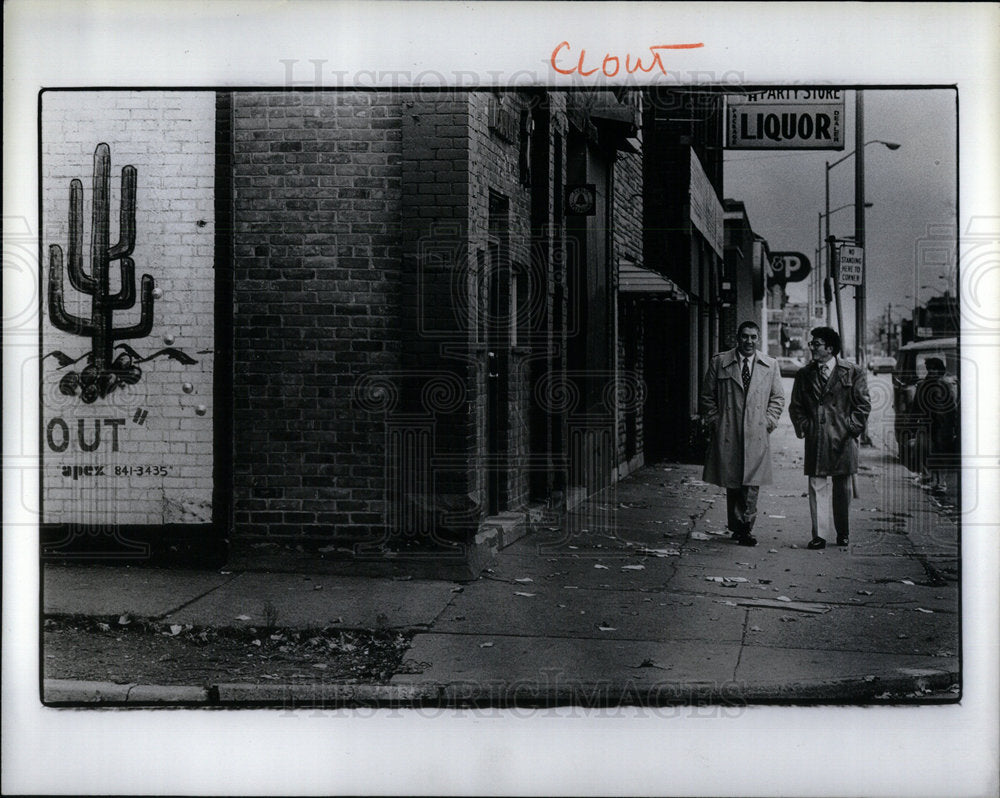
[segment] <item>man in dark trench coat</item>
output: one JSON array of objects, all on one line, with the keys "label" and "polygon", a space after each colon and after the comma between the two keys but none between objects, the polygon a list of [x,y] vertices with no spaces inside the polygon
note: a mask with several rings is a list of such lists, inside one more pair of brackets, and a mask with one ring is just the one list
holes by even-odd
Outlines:
[{"label": "man in dark trench coat", "polygon": [[703,419],[712,431],[702,480],[726,488],[727,502],[727,525],[737,543],[746,546],[756,546],[756,538],[751,534],[756,518],[759,486],[773,483],[769,435],[775,429],[784,406],[784,393],[777,361],[757,351],[761,330],[753,321],[743,321],[737,331],[737,348],[714,355],[704,380],[700,398]]},{"label": "man in dark trench coat", "polygon": [[858,471],[858,439],[865,430],[871,406],[865,373],[859,366],[840,357],[841,343],[839,334],[829,326],[812,329],[810,344],[812,360],[796,373],[788,411],[797,436],[805,439],[804,473],[808,476],[808,493],[812,525],[809,549],[824,549],[830,525],[830,507],[832,503],[833,523],[839,547],[849,543],[849,509],[852,493],[851,475]]}]

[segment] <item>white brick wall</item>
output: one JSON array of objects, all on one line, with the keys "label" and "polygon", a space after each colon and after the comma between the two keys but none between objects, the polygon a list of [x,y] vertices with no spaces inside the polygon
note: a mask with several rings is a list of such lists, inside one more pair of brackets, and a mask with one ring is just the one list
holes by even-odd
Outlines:
[{"label": "white brick wall", "polygon": [[[43,298],[42,342],[43,492],[44,523],[131,524],[195,523],[207,521],[211,515],[213,444],[215,96],[210,92],[47,92],[42,96]],[[135,270],[136,306],[114,312],[114,327],[133,325],[139,318],[141,276],[151,274],[155,284],[152,331],[146,338],[113,341],[114,348],[125,343],[145,358],[171,346],[198,361],[189,366],[165,356],[137,364],[143,374],[135,385],[120,387],[90,404],[61,392],[58,383],[70,371],[81,373],[87,358],[62,368],[50,353],[58,351],[74,359],[90,353],[92,340],[56,329],[51,323],[47,298],[49,246],[58,243],[68,261],[70,180],[83,181],[84,273],[89,273],[94,149],[102,141],[111,147],[110,242],[117,243],[122,166],[132,165],[137,169]],[[90,298],[72,288],[64,266],[64,293],[68,312],[90,319]],[[100,445],[92,451],[81,450],[78,427],[82,421],[86,445],[95,440],[95,420],[101,431]],[[120,288],[119,263],[110,265],[112,293]],[[113,431],[118,435],[118,451],[113,451]]]}]

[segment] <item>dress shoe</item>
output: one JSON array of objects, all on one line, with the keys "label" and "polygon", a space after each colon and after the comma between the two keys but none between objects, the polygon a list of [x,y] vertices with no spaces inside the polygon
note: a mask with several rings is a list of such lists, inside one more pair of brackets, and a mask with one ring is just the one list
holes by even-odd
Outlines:
[{"label": "dress shoe", "polygon": [[826,547],[826,541],[823,537],[813,538],[807,545],[807,548],[812,550],[823,549]]},{"label": "dress shoe", "polygon": [[846,546],[849,544],[849,540],[848,536],[837,536],[836,546]]},{"label": "dress shoe", "polygon": [[742,535],[736,536],[734,538],[738,545],[751,547],[757,545],[757,539],[749,533],[743,533]]}]

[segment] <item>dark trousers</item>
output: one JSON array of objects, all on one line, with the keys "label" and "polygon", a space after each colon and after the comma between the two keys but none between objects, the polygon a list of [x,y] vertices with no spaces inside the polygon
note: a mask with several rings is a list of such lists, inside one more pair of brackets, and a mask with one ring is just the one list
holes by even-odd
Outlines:
[{"label": "dark trousers", "polygon": [[747,534],[752,530],[757,514],[757,502],[759,491],[759,486],[753,485],[745,485],[738,488],[726,488],[727,504],[727,526],[730,531],[740,535]]}]

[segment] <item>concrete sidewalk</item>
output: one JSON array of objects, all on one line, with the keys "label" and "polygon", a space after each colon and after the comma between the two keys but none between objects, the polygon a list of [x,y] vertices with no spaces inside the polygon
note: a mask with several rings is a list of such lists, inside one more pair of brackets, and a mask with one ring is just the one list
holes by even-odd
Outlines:
[{"label": "concrete sidewalk", "polygon": [[706,701],[731,704],[775,702],[860,702],[912,699],[959,684],[958,530],[954,518],[925,495],[882,447],[863,450],[850,547],[808,551],[809,519],[801,446],[786,419],[774,434],[775,484],[761,489],[756,548],[737,547],[725,531],[725,492],[701,482],[698,466],[664,463],[645,468],[573,509],[558,526],[542,526],[501,552],[496,564],[472,582],[247,572],[190,572],[129,568],[46,567],[44,575],[44,614],[108,616],[124,612],[169,622],[215,627],[261,624],[263,604],[270,603],[281,627],[398,628],[417,632],[401,669],[386,685],[218,685],[190,688],[51,681],[44,686],[47,700],[56,702],[107,701],[131,703],[304,703],[564,704],[593,705]]}]

